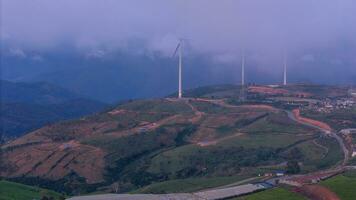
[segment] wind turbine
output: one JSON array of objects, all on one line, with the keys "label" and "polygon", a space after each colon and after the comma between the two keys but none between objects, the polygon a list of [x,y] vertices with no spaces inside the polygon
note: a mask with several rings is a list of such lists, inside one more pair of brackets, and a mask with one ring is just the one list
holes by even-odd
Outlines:
[{"label": "wind turbine", "polygon": [[241,101],[244,101],[246,97],[245,96],[245,86],[244,88],[245,82],[245,52],[243,51],[241,59],[241,84],[240,97],[239,97]]},{"label": "wind turbine", "polygon": [[177,53],[178,51],[179,62],[178,66],[179,70],[178,75],[178,97],[179,99],[182,98],[182,39],[180,39],[175,50],[173,55],[172,56],[172,57],[176,57],[175,56]]},{"label": "wind turbine", "polygon": [[243,52],[241,64],[241,85],[244,86],[245,84],[245,53]]},{"label": "wind turbine", "polygon": [[283,85],[287,85],[287,56],[285,52],[284,57],[284,72]]}]

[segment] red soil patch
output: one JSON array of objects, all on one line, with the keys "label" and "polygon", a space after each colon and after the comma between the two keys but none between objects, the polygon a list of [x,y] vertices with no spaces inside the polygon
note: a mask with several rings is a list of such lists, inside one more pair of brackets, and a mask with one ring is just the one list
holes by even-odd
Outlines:
[{"label": "red soil patch", "polygon": [[274,88],[263,86],[250,86],[248,89],[249,92],[256,93],[260,93],[274,95],[287,94],[289,93],[288,90],[282,89]]},{"label": "red soil patch", "polygon": [[86,178],[88,183],[95,183],[103,181],[103,175],[105,164],[104,158],[105,154],[101,149],[91,146],[81,144],[75,141],[70,141],[66,143],[57,143],[53,142],[49,143],[34,144],[27,146],[20,147],[4,152],[3,157],[4,161],[8,164],[7,170],[1,171],[1,176],[12,177],[26,176],[31,177],[40,177],[53,180],[57,180],[69,174],[73,171],[82,177]]},{"label": "red soil patch", "polygon": [[210,141],[214,141],[220,137],[218,132],[217,129],[222,126],[233,126],[239,116],[239,114],[227,114],[225,115],[209,115],[205,117],[203,121],[200,125],[198,130],[191,136],[190,141],[193,143],[210,143]]},{"label": "red soil patch", "polygon": [[271,111],[277,111],[279,110],[273,107],[274,106],[260,104],[258,105],[242,105],[239,107],[244,107],[252,109],[263,109]]},{"label": "red soil patch", "polygon": [[108,113],[112,115],[115,115],[124,114],[128,111],[121,109],[117,109],[119,110],[113,110],[109,112]]},{"label": "red soil patch", "polygon": [[289,180],[296,182],[303,185],[305,184],[309,184],[313,183],[318,182],[321,180],[324,180],[331,177],[336,175],[337,174],[341,172],[338,170],[333,170],[331,171],[327,171],[314,173],[300,176],[297,176]]},{"label": "red soil patch", "polygon": [[72,140],[66,143],[63,143],[63,144],[59,146],[59,150],[63,150],[61,151],[71,148],[75,148],[80,146],[80,143],[76,142],[78,141]]},{"label": "red soil patch", "polygon": [[340,200],[340,199],[335,193],[331,191],[327,188],[319,185],[306,185],[299,188],[296,188],[295,191],[296,192],[300,193],[311,199],[316,200]]},{"label": "red soil patch", "polygon": [[215,145],[220,142],[230,139],[235,138],[233,137],[238,137],[244,135],[244,133],[239,133],[232,135],[221,138],[215,140],[205,141],[201,141],[196,143],[198,146],[203,147],[214,145]]},{"label": "red soil patch", "polygon": [[180,115],[174,115],[162,119],[158,121],[150,123],[148,122],[143,122],[142,125],[135,127],[131,129],[120,131],[113,131],[105,134],[108,135],[118,137],[122,137],[131,135],[135,134],[139,134],[143,132],[148,132],[156,129],[165,124],[172,122],[178,123],[178,122],[182,121],[181,118],[185,120],[187,120]]},{"label": "red soil patch", "polygon": [[331,131],[332,130],[330,126],[327,124],[326,123],[311,119],[303,117],[300,115],[300,111],[299,109],[295,109],[292,111],[294,115],[297,120],[303,123],[307,123],[320,128],[327,131]]}]

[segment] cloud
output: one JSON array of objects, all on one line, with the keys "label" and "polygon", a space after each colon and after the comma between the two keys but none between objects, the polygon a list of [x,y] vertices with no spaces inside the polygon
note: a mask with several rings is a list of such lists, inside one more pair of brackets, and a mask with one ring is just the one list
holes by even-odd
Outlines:
[{"label": "cloud", "polygon": [[40,55],[34,55],[30,58],[32,58],[32,60],[39,62],[41,62],[45,59]]},{"label": "cloud", "polygon": [[172,34],[168,34],[161,37],[155,37],[150,40],[147,48],[148,49],[152,51],[156,51],[161,52],[165,55],[168,56],[172,56],[173,53],[179,41],[179,40],[176,35]]},{"label": "cloud", "polygon": [[27,56],[25,52],[21,49],[17,48],[13,48],[9,49],[9,55],[12,56],[22,58],[26,58]]},{"label": "cloud", "polygon": [[[356,27],[354,21],[356,17],[356,1],[352,0],[221,0],[153,0],[149,1],[135,0],[89,0],[31,0],[2,0],[2,40],[12,46],[19,46],[27,52],[44,52],[60,46],[71,46],[80,50],[86,56],[92,58],[101,58],[118,49],[140,54],[149,52],[153,54],[158,52],[165,56],[171,56],[179,38],[188,38],[185,47],[185,54],[192,53],[208,55],[216,62],[235,64],[240,61],[242,50],[246,51],[247,66],[253,66],[261,72],[278,73],[282,65],[282,55],[286,52],[291,63],[295,60],[317,63],[319,59],[327,57],[320,54],[331,52],[338,54],[343,51],[349,51],[348,55],[356,55]],[[335,57],[342,58],[342,62],[331,62],[338,67],[347,62],[349,71],[356,63],[354,56]],[[18,51],[17,56],[26,56],[25,52]],[[301,67],[296,65],[289,67]]]},{"label": "cloud", "polygon": [[224,0],[220,1],[206,0],[198,0],[194,1],[182,0],[167,1],[163,0],[143,1],[134,0],[108,1],[67,0],[59,1],[49,0],[45,1],[39,0],[28,1],[22,0],[3,0],[3,31],[10,35],[12,39],[31,46],[48,47],[66,41],[80,45],[115,45],[120,46],[130,38],[144,38],[153,47],[166,52],[170,50],[167,45],[173,45],[173,38],[186,37],[191,39],[194,48],[204,52],[238,51],[242,48],[264,51],[276,50],[287,47],[291,49],[312,46],[321,46],[339,39],[347,39],[355,41],[353,36],[356,32],[353,20],[355,16],[356,2],[352,0],[343,0],[339,1],[329,0],[271,0],[267,1],[257,0]]},{"label": "cloud", "polygon": [[305,62],[314,62],[315,60],[315,59],[314,55],[310,54],[305,54],[307,55],[303,55],[301,58],[302,61]]},{"label": "cloud", "polygon": [[106,54],[106,52],[102,50],[95,50],[88,52],[86,55],[87,58],[103,58]]},{"label": "cloud", "polygon": [[236,55],[232,54],[218,54],[213,57],[213,59],[215,62],[228,64],[235,63],[241,59]]}]

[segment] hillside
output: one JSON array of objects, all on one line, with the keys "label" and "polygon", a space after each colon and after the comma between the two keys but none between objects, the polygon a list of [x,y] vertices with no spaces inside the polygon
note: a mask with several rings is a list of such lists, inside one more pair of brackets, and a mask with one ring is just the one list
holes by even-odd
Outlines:
[{"label": "hillside", "polygon": [[34,187],[29,186],[17,183],[6,181],[0,181],[0,200],[40,200],[40,198],[44,197],[53,198],[53,200],[63,200],[64,196],[58,193],[52,191]]},{"label": "hillside", "polygon": [[343,200],[352,200],[356,198],[356,193],[354,189],[356,186],[356,171],[354,170],[353,170],[337,176],[323,182],[320,184],[330,189],[334,192]]},{"label": "hillside", "polygon": [[[291,119],[285,110],[302,106],[282,99],[287,97],[296,100],[310,101],[311,98],[319,99],[321,95],[327,96],[334,92],[325,92],[321,94],[308,93],[303,90],[309,86],[297,86],[289,88],[276,88],[264,86],[246,88],[246,101],[239,101],[240,87],[224,86],[189,91],[192,97],[180,100],[170,98],[132,101],[116,106],[111,110],[79,119],[46,126],[3,146],[5,169],[1,175],[13,180],[28,183],[34,183],[72,194],[100,191],[111,192],[125,192],[132,191],[150,193],[157,193],[191,191],[192,187],[189,183],[197,184],[199,189],[232,183],[245,178],[255,177],[266,172],[271,172],[277,169],[287,169],[286,163],[296,160],[301,163],[301,172],[308,172],[333,166],[342,159],[342,154],[336,140],[329,137],[321,137],[320,131],[300,124]],[[174,185],[180,185],[178,190]],[[279,100],[272,101],[275,97]]]},{"label": "hillside", "polygon": [[16,103],[20,103],[43,104],[56,104],[65,102],[69,100],[79,99],[81,96],[58,86],[49,83],[43,82],[26,83],[24,82],[13,82],[2,80],[0,80],[1,92],[1,98],[2,102],[9,103],[7,102]]},{"label": "hillside", "polygon": [[1,103],[0,110],[1,114],[0,119],[0,127],[1,133],[5,139],[17,137],[46,125],[57,121],[73,119],[100,111],[107,106],[103,103],[84,98],[79,95],[54,85],[42,82],[40,83],[15,83],[7,81],[1,81]]}]

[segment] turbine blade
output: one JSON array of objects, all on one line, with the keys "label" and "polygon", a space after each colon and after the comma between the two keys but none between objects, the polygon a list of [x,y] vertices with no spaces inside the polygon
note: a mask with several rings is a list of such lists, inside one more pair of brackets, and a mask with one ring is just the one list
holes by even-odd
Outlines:
[{"label": "turbine blade", "polygon": [[177,52],[180,47],[180,43],[179,42],[172,56],[172,59],[176,54]]}]

